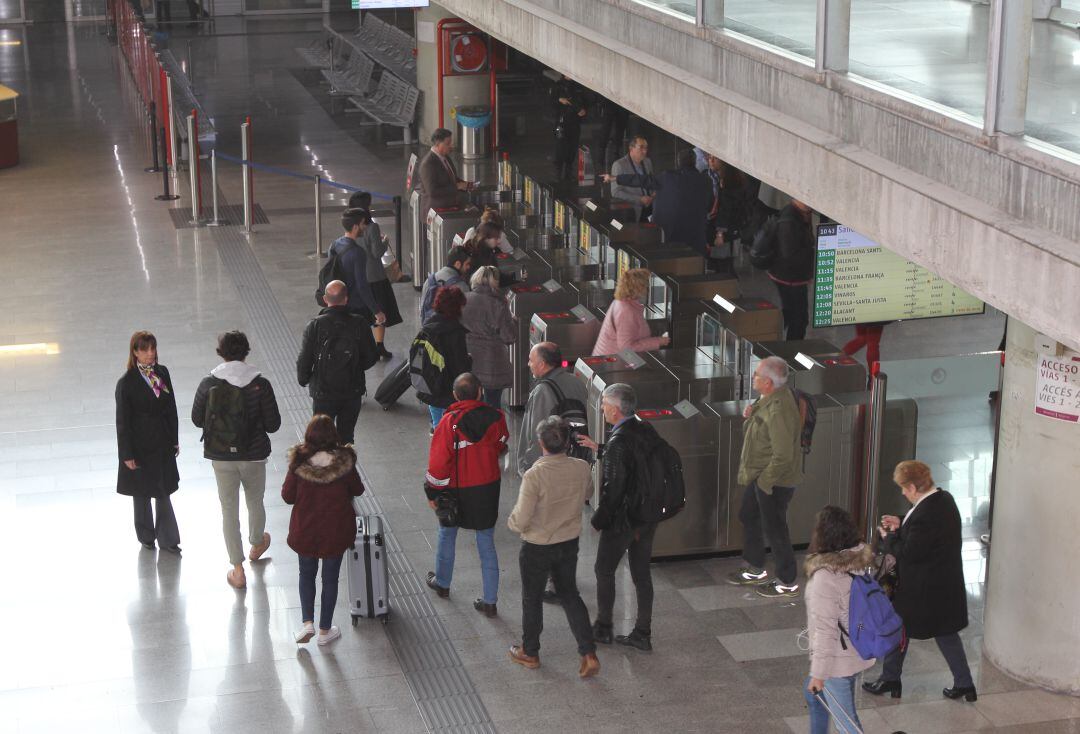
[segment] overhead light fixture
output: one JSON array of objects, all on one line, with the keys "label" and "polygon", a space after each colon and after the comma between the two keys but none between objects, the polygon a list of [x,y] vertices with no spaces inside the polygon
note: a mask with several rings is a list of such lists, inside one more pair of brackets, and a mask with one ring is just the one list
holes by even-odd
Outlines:
[{"label": "overhead light fixture", "polygon": [[60,349],[58,343],[30,343],[26,344],[22,344],[0,345],[0,356],[14,356],[35,355],[39,354],[44,355],[55,355],[60,353]]},{"label": "overhead light fixture", "polygon": [[10,47],[21,46],[23,41],[19,40],[0,40],[0,47]]}]

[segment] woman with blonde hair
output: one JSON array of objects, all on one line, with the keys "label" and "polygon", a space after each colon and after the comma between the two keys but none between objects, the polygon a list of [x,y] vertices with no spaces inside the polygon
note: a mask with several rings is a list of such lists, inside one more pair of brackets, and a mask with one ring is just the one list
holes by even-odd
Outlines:
[{"label": "woman with blonde hair", "polygon": [[466,294],[466,304],[461,317],[461,323],[468,331],[466,338],[469,353],[472,357],[472,371],[480,380],[483,390],[483,402],[495,408],[500,408],[502,390],[512,384],[513,375],[507,346],[516,342],[518,333],[516,323],[503,294],[499,291],[500,273],[496,267],[488,265],[478,268],[472,275],[470,283],[472,290]]},{"label": "woman with blonde hair", "polygon": [[[146,550],[153,550],[156,543],[163,550],[179,555],[181,551],[177,522],[169,496],[178,489],[179,479],[176,458],[179,452],[177,405],[169,371],[158,362],[156,337],[150,331],[137,331],[131,336],[125,373],[116,384],[116,427],[119,457],[117,493],[132,497],[134,506],[134,521],[137,538]],[[151,498],[156,505],[156,514],[151,507]]]},{"label": "woman with blonde hair", "polygon": [[[879,529],[885,552],[896,558],[897,580],[893,598],[894,608],[903,621],[908,639],[933,639],[944,657],[953,677],[953,685],[942,690],[944,698],[977,701],[977,694],[959,632],[968,625],[967,597],[962,558],[961,518],[955,501],[948,492],[935,487],[929,466],[920,461],[901,461],[894,470],[893,480],[913,507],[901,518],[885,514],[881,519]],[[863,690],[875,695],[890,694],[892,698],[900,698],[902,691],[901,677],[907,644],[885,656],[881,677],[876,681],[863,684]]]},{"label": "woman with blonde hair", "polygon": [[629,349],[636,351],[652,351],[670,345],[670,338],[666,336],[652,336],[647,322],[644,316],[644,306],[642,302],[648,290],[651,272],[644,268],[625,270],[618,278],[613,302],[607,312],[592,354],[597,355],[613,354]]}]

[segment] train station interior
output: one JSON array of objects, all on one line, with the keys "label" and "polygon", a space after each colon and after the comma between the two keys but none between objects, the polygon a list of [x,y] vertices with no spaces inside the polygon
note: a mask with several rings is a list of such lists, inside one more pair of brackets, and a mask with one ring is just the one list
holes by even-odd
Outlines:
[{"label": "train station interior", "polygon": [[[768,355],[790,362],[795,386],[816,396],[819,422],[789,519],[801,571],[816,510],[837,503],[871,529],[878,514],[907,511],[891,471],[904,458],[925,461],[960,510],[969,623],[961,635],[979,696],[973,704],[941,698],[950,673],[932,640],[910,640],[902,698],[855,694],[866,733],[1080,733],[1080,576],[1076,573],[1080,416],[1080,11],[1078,0],[754,0],[163,0],[0,0],[0,552],[6,560],[0,621],[10,633],[0,669],[0,732],[702,732],[808,732],[804,598],[767,599],[724,580],[742,565],[735,477],[753,366]],[[638,390],[641,414],[683,455],[689,509],[660,525],[651,568],[655,591],[651,652],[600,644],[600,675],[580,681],[577,649],[559,606],[546,605],[541,668],[527,671],[506,659],[522,632],[518,536],[505,525],[521,484],[513,459],[529,388],[528,347],[547,338],[561,343],[568,368],[589,385],[592,432],[603,386],[626,380]],[[325,252],[341,233],[340,216],[354,190],[373,192],[373,214],[405,276],[392,287],[404,321],[386,331],[390,358],[372,367],[354,441],[364,483],[361,511],[385,519],[391,617],[351,620],[344,570],[335,620],[343,636],[331,645],[299,645],[298,555],[286,544],[291,510],[278,491],[313,408],[295,367]],[[419,327],[420,286],[487,204],[502,210],[513,250],[499,267],[517,283],[505,290],[518,324],[513,384],[501,397],[511,435],[495,532],[500,571],[498,617],[476,613],[482,573],[470,532],[459,537],[452,595],[441,599],[423,581],[434,565],[438,525],[425,497],[430,415],[411,390],[384,411],[372,393],[408,353]],[[794,198],[813,209],[818,251],[806,338],[787,342],[775,283],[750,261],[751,237],[700,256],[618,204],[601,177],[640,135],[657,173],[678,167],[681,152],[698,148],[762,187],[756,201],[778,210]],[[189,414],[197,385],[218,364],[217,335],[236,329],[251,339],[250,364],[272,383],[282,417],[266,468],[267,553],[247,566],[247,588],[230,588],[214,473]],[[116,380],[123,375],[132,332],[151,330],[174,384],[179,417],[179,490],[172,496],[183,552],[139,546],[128,499],[117,494]],[[650,269],[649,328],[673,339],[666,350],[591,357],[617,274],[631,266]],[[437,127],[453,131],[455,166],[475,187],[454,210],[422,212],[415,169]],[[846,315],[840,262],[842,248],[888,263],[890,310],[872,319]],[[569,177],[556,175],[551,89],[565,75],[586,108]],[[596,534],[585,506],[577,582],[591,615],[596,609]],[[884,322],[878,362],[840,351],[869,320]],[[625,563],[617,572],[616,633],[634,626],[634,589]],[[614,142],[603,105],[626,113]]]}]

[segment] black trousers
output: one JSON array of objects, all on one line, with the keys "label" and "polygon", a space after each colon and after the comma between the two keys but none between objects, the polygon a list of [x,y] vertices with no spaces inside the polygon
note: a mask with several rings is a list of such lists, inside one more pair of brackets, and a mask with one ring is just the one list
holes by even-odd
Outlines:
[{"label": "black trousers", "polygon": [[558,180],[570,180],[576,178],[577,170],[577,159],[580,142],[580,128],[564,130],[564,137],[554,139],[553,159],[555,170],[555,175]]},{"label": "black trousers", "polygon": [[808,303],[809,293],[808,285],[786,285],[779,283],[775,283],[780,296],[783,318],[786,331],[786,340],[800,340],[804,338],[809,321],[809,307]]},{"label": "black trousers", "polygon": [[180,542],[180,537],[177,522],[169,495],[153,498],[156,509],[156,514],[152,509],[150,497],[133,496],[134,522],[137,537],[140,542],[149,544],[157,542],[161,548],[172,548],[178,546]]},{"label": "black trousers", "polygon": [[[606,109],[600,119],[600,124],[595,140],[594,162],[598,171],[610,171],[610,164],[623,155],[623,143],[629,114],[627,110],[613,106],[609,109]],[[607,154],[610,148],[612,155]]]},{"label": "black trousers", "polygon": [[644,634],[651,634],[651,623],[653,596],[650,564],[652,544],[657,526],[653,523],[634,530],[619,531],[605,530],[601,532],[595,565],[597,584],[597,622],[606,626],[612,626],[615,595],[615,574],[623,556],[628,555],[629,567],[637,598],[637,617],[635,628]]},{"label": "black trousers", "polygon": [[519,554],[519,563],[522,580],[522,624],[523,628],[522,647],[526,655],[537,656],[540,648],[539,638],[543,628],[543,607],[542,596],[548,577],[552,578],[580,655],[595,652],[596,646],[594,641],[587,608],[581,597],[576,584],[576,573],[580,539],[576,538],[565,542],[549,545],[539,545],[523,542]]},{"label": "black trousers", "polygon": [[[934,638],[952,674],[954,686],[964,688],[974,686],[969,666],[959,632]],[[907,650],[905,645],[888,654],[884,659],[881,679],[887,681],[901,681],[903,665]]]},{"label": "black trousers", "polygon": [[355,427],[362,405],[362,397],[337,399],[313,398],[313,414],[324,414],[334,419],[339,438],[342,443],[353,443]]},{"label": "black trousers", "polygon": [[787,510],[795,488],[774,486],[771,494],[766,494],[758,488],[755,482],[751,482],[744,490],[739,516],[744,532],[743,559],[755,569],[764,569],[766,556],[766,540],[773,553],[776,577],[783,585],[794,585],[797,575],[797,569],[787,521]]}]

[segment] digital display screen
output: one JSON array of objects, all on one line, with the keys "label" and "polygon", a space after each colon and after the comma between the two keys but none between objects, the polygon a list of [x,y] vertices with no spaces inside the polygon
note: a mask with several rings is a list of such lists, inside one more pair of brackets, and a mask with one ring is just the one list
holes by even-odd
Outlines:
[{"label": "digital display screen", "polygon": [[817,228],[817,262],[814,287],[813,326],[819,328],[840,325],[975,314],[984,313],[984,303],[938,276],[892,252],[843,225],[825,224]]},{"label": "digital display screen", "polygon": [[352,10],[359,10],[388,9],[403,8],[429,7],[429,0],[351,0]]}]

